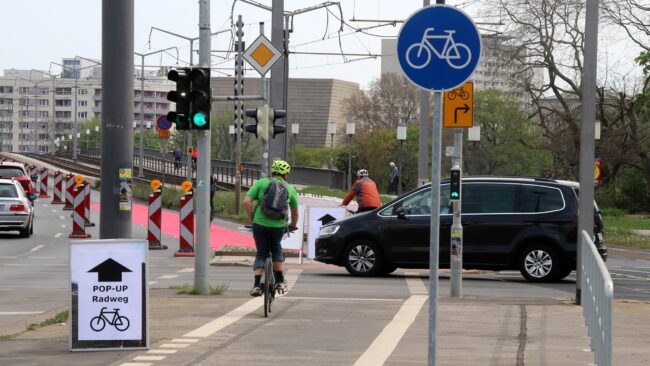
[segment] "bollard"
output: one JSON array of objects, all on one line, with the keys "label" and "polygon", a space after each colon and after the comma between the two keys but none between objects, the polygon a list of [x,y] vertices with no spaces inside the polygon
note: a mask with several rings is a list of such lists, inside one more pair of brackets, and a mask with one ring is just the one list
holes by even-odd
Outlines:
[{"label": "bollard", "polygon": [[161,189],[157,189],[149,196],[148,207],[148,231],[147,238],[150,251],[151,250],[164,250],[168,248],[166,245],[162,245],[161,242],[162,237],[161,234],[162,201],[162,193]]},{"label": "bollard", "polygon": [[48,172],[47,168],[42,168],[40,172],[39,178],[40,184],[40,193],[38,197],[41,198],[49,198],[48,191]]},{"label": "bollard", "polygon": [[69,236],[69,238],[90,238],[92,235],[85,233],[85,202],[84,197],[85,197],[83,184],[79,186],[75,186],[72,191],[73,197],[73,203],[74,209],[72,217],[73,217],[73,228],[72,232]]},{"label": "bollard", "polygon": [[193,191],[189,190],[185,195],[180,198],[180,231],[179,242],[180,246],[179,251],[174,253],[174,257],[194,257],[194,223],[193,200]]},{"label": "bollard", "polygon": [[90,221],[90,217],[91,187],[89,183],[88,182],[84,182],[84,194],[85,222],[85,227],[94,227],[96,224]]},{"label": "bollard", "polygon": [[63,187],[63,179],[64,175],[59,171],[56,171],[54,174],[53,200],[52,200],[51,204],[65,204],[62,200]]},{"label": "bollard", "polygon": [[70,174],[67,174],[65,182],[66,182],[65,195],[65,205],[62,210],[73,210],[73,191],[75,187],[74,179],[74,175]]}]

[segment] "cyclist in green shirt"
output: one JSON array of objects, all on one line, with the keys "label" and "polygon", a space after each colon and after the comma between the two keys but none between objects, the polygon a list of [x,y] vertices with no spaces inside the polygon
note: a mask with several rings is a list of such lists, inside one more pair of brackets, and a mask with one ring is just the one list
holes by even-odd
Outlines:
[{"label": "cyclist in green shirt", "polygon": [[[286,230],[295,231],[298,219],[298,209],[297,190],[291,185],[285,181],[290,171],[290,166],[286,161],[276,160],[271,167],[272,177],[257,180],[247,193],[243,202],[249,219],[252,221],[253,234],[257,251],[254,266],[254,286],[250,292],[250,296],[260,296],[262,292],[260,284],[265,260],[271,254],[276,282],[276,290],[282,293],[286,292],[287,288],[283,273],[284,256],[282,250],[281,241]],[[286,218],[271,218],[264,213],[260,206],[273,179],[282,184],[287,190],[287,205],[291,212],[289,225],[287,226]]]}]

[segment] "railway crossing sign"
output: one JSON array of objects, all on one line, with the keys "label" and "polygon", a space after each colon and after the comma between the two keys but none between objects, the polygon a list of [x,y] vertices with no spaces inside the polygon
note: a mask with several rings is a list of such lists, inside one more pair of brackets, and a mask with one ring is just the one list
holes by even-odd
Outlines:
[{"label": "railway crossing sign", "polygon": [[263,35],[260,35],[246,50],[243,54],[243,58],[256,70],[263,76],[279,60],[283,53],[275,47],[270,40]]},{"label": "railway crossing sign", "polygon": [[444,93],[443,106],[443,124],[445,128],[457,128],[466,127],[468,128],[473,126],[473,82],[466,82],[461,86]]},{"label": "railway crossing sign", "polygon": [[414,13],[406,20],[399,33],[397,41],[397,55],[399,63],[405,75],[412,83],[426,90],[439,91],[454,89],[463,84],[471,75],[477,66],[481,52],[481,38],[476,26],[466,13],[454,7],[445,5],[432,5],[420,9]]}]

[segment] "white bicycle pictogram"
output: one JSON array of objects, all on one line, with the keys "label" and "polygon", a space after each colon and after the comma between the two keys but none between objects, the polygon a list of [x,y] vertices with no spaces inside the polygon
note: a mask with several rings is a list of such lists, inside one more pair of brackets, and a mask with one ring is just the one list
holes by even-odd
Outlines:
[{"label": "white bicycle pictogram", "polygon": [[[438,35],[431,34],[434,30],[433,26],[425,30],[421,42],[415,43],[408,47],[405,58],[408,65],[414,69],[421,69],[427,67],[431,60],[431,51],[435,54],[437,58],[445,60],[449,66],[455,69],[462,69],[470,63],[472,56],[470,49],[467,45],[457,42],[453,39],[453,34],[457,31],[453,30],[444,30],[445,35],[438,34]],[[430,41],[436,39],[445,39],[444,47],[440,53]],[[416,49],[417,53],[411,53]]]}]

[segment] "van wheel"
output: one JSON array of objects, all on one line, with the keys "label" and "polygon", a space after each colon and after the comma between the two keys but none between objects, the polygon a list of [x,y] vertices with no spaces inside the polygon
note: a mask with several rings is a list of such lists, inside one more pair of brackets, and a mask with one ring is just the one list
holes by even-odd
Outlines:
[{"label": "van wheel", "polygon": [[549,246],[544,244],[535,244],[525,248],[522,252],[519,261],[519,266],[521,274],[530,282],[548,282],[557,280],[559,275],[562,271],[561,264],[555,250]]},{"label": "van wheel", "polygon": [[352,275],[365,277],[374,276],[381,273],[383,265],[383,255],[375,243],[367,239],[357,239],[347,246],[344,252],[344,263],[347,271]]}]

